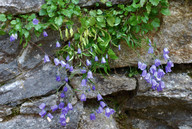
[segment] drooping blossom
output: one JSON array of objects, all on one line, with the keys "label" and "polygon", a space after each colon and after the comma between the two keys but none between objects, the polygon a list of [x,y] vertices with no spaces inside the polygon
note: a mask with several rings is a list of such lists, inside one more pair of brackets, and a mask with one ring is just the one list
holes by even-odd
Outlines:
[{"label": "drooping blossom", "polygon": [[66,60],[67,61],[69,61],[70,58],[69,55],[67,55]]},{"label": "drooping blossom", "polygon": [[80,100],[82,101],[86,101],[86,95],[84,94],[82,94]]},{"label": "drooping blossom", "polygon": [[66,63],[62,60],[61,59],[60,63],[62,67],[65,67],[66,65]]},{"label": "drooping blossom", "polygon": [[39,20],[35,18],[34,17],[33,21],[32,21],[34,25],[37,25],[39,22]]},{"label": "drooping blossom", "polygon": [[62,109],[64,106],[65,105],[64,102],[60,102],[59,107],[59,109]]},{"label": "drooping blossom", "polygon": [[61,98],[64,98],[65,96],[66,95],[62,92],[60,95]]},{"label": "drooping blossom", "polygon": [[44,117],[45,116],[47,112],[44,110],[43,110],[38,114],[42,117]]},{"label": "drooping blossom", "polygon": [[84,66],[81,70],[80,68],[80,70],[82,74],[86,73],[86,70]]},{"label": "drooping blossom", "polygon": [[161,61],[159,59],[155,59],[155,65],[157,68],[160,64],[161,66]]},{"label": "drooping blossom", "polygon": [[87,58],[86,63],[86,65],[89,66],[91,65],[91,63]]},{"label": "drooping blossom", "polygon": [[58,109],[58,105],[55,105],[51,107],[52,112],[56,111]]},{"label": "drooping blossom", "polygon": [[57,58],[56,59],[55,57],[54,62],[57,67],[60,63],[59,59]]},{"label": "drooping blossom", "polygon": [[97,62],[98,61],[98,57],[96,55],[95,57],[95,61]]},{"label": "drooping blossom", "polygon": [[44,58],[44,63],[49,62],[50,62],[49,56],[47,55],[45,55]]},{"label": "drooping blossom", "polygon": [[66,85],[63,89],[64,92],[67,92],[68,90],[67,86]]},{"label": "drooping blossom", "polygon": [[73,108],[72,104],[70,103],[68,103],[67,108],[70,110],[74,109]]},{"label": "drooping blossom", "polygon": [[49,119],[53,119],[53,117],[51,113],[48,113],[47,116]]},{"label": "drooping blossom", "polygon": [[103,109],[106,105],[103,101],[100,101],[100,105]]},{"label": "drooping blossom", "polygon": [[17,33],[13,34],[10,36],[10,42],[15,41],[18,37]]},{"label": "drooping blossom", "polygon": [[86,81],[86,79],[82,79],[81,86],[86,86],[87,79]]},{"label": "drooping blossom", "polygon": [[77,53],[80,54],[81,54],[81,49],[79,47]]},{"label": "drooping blossom", "polygon": [[101,95],[99,93],[97,96],[97,100],[99,101],[103,99]]},{"label": "drooping blossom", "polygon": [[38,107],[42,110],[45,108],[46,104],[44,103],[43,103]]},{"label": "drooping blossom", "polygon": [[88,71],[87,76],[88,80],[89,79],[93,78],[92,72],[90,71]]},{"label": "drooping blossom", "polygon": [[91,114],[90,115],[90,120],[95,120],[96,118],[95,114],[93,113]]},{"label": "drooping blossom", "polygon": [[106,63],[106,61],[104,57],[102,57],[101,62],[102,64]]},{"label": "drooping blossom", "polygon": [[59,47],[61,47],[60,43],[57,41],[56,44],[57,49]]},{"label": "drooping blossom", "polygon": [[56,81],[58,81],[58,83],[61,79],[59,75],[56,76]]},{"label": "drooping blossom", "polygon": [[44,37],[47,37],[48,35],[46,31],[44,31],[43,34]]}]

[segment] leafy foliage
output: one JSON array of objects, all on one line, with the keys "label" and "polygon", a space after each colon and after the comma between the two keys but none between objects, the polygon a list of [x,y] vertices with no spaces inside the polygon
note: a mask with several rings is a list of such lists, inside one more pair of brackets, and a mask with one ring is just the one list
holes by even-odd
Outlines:
[{"label": "leafy foliage", "polygon": [[[107,9],[91,9],[81,8],[78,4],[80,0],[46,0],[46,3],[42,6],[40,11],[38,15],[33,13],[34,14],[26,15],[26,14],[15,16],[10,15],[0,14],[0,19],[1,25],[0,34],[5,34],[4,31],[7,31],[7,26],[9,23],[11,28],[9,31],[9,35],[17,33],[19,34],[21,44],[24,40],[25,47],[31,38],[31,33],[34,33],[38,38],[46,28],[50,28],[59,31],[61,40],[65,42],[71,41],[71,46],[65,45],[59,52],[58,50],[58,54],[65,59],[68,54],[71,60],[76,59],[82,58],[84,59],[88,58],[93,60],[96,55],[101,59],[103,56],[104,58],[107,53],[111,59],[116,59],[118,58],[115,53],[111,48],[111,46],[117,47],[120,40],[125,40],[129,47],[136,47],[140,46],[141,40],[145,34],[154,29],[160,27],[160,20],[158,17],[161,12],[164,15],[170,15],[168,0],[133,0],[132,5],[127,5],[119,4],[113,6],[111,2],[107,2],[104,0],[100,1],[106,4]],[[94,71],[98,68],[104,68],[106,72],[109,67],[108,63],[104,64],[96,63],[91,67]],[[35,25],[32,22],[33,19],[39,19],[39,24]],[[77,50],[79,47],[82,51],[81,55],[76,53]],[[78,64],[82,66],[82,61]],[[99,6],[98,2],[95,6]],[[63,32],[65,33],[63,36]]]}]

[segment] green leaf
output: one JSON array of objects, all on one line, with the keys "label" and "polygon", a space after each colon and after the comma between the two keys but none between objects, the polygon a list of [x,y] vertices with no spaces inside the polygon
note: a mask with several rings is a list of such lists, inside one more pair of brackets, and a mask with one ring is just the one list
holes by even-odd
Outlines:
[{"label": "green leaf", "polygon": [[2,30],[0,30],[0,35],[5,35],[7,33]]},{"label": "green leaf", "polygon": [[25,29],[22,30],[25,37],[26,38],[28,38],[29,34],[29,33],[30,32]]},{"label": "green leaf", "polygon": [[146,7],[148,15],[151,11],[151,4],[149,3],[147,3]]},{"label": "green leaf", "polygon": [[72,14],[73,14],[73,10],[71,9],[62,9],[61,13],[66,16],[70,18],[71,18]]},{"label": "green leaf", "polygon": [[156,27],[160,27],[160,22],[159,18],[156,18],[151,22],[152,26],[156,28]]},{"label": "green leaf", "polygon": [[120,24],[121,20],[119,17],[117,17],[115,18],[115,22],[114,26],[118,26]]},{"label": "green leaf", "polygon": [[64,17],[62,16],[58,16],[60,17],[56,17],[55,20],[55,24],[59,26],[61,26],[63,22]]},{"label": "green leaf", "polygon": [[104,22],[104,17],[103,16],[99,16],[96,18],[98,22]]},{"label": "green leaf", "polygon": [[20,31],[22,28],[22,27],[21,23],[17,23],[19,24],[16,24],[15,29]]},{"label": "green leaf", "polygon": [[101,15],[103,13],[102,10],[98,9],[97,12],[98,15]]},{"label": "green leaf", "polygon": [[118,58],[112,49],[109,48],[108,50],[108,54],[111,59],[118,59]]},{"label": "green leaf", "polygon": [[158,5],[160,0],[148,0],[150,1],[152,5],[157,6]]},{"label": "green leaf", "polygon": [[17,23],[16,20],[12,20],[10,23],[13,25],[15,25]]},{"label": "green leaf", "polygon": [[96,17],[96,10],[91,10],[89,13],[91,16]]},{"label": "green leaf", "polygon": [[113,27],[115,22],[115,18],[112,16],[108,17],[107,18],[107,22],[109,25],[109,26]]},{"label": "green leaf", "polygon": [[142,8],[144,4],[145,4],[146,0],[140,0],[140,4]]},{"label": "green leaf", "polygon": [[170,16],[171,14],[169,9],[167,8],[163,9],[162,8],[161,12],[163,15]]},{"label": "green leaf", "polygon": [[77,4],[79,3],[79,0],[72,0],[72,3]]},{"label": "green leaf", "polygon": [[40,17],[41,16],[47,15],[47,13],[45,9],[41,9],[39,13]]},{"label": "green leaf", "polygon": [[89,25],[92,26],[94,25],[96,21],[94,17],[90,17],[89,20]]},{"label": "green leaf", "polygon": [[107,2],[106,5],[107,7],[111,7],[112,6],[112,2]]},{"label": "green leaf", "polygon": [[137,25],[137,17],[134,15],[129,18],[129,23],[133,26]]},{"label": "green leaf", "polygon": [[0,14],[0,21],[5,22],[7,19],[5,14]]},{"label": "green leaf", "polygon": [[36,24],[38,25],[35,25],[35,30],[37,30],[37,31],[41,29],[41,25],[40,24]]}]

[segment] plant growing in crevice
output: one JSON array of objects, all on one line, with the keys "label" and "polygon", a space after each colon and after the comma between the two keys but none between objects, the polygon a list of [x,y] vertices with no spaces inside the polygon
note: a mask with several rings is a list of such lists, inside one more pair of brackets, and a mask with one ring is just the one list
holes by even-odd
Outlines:
[{"label": "plant growing in crevice", "polygon": [[[64,68],[71,74],[76,66],[81,68],[82,78],[81,86],[86,87],[88,81],[93,84],[91,88],[93,90],[97,89],[97,85],[94,83],[93,74],[98,69],[103,69],[107,74],[110,69],[108,59],[116,59],[118,58],[112,48],[114,46],[121,50],[120,40],[124,40],[130,48],[136,48],[141,46],[141,41],[144,37],[143,36],[150,31],[155,30],[160,26],[159,14],[169,15],[168,2],[167,0],[133,0],[132,5],[124,5],[122,4],[114,5],[110,2],[106,2],[106,9],[91,9],[81,8],[78,4],[80,0],[46,0],[46,3],[42,5],[40,12],[37,14],[24,14],[15,16],[11,15],[0,14],[0,22],[2,22],[1,26],[0,34],[4,34],[8,32],[10,36],[10,41],[13,41],[19,38],[21,43],[25,48],[32,38],[32,34],[34,34],[38,37],[41,35],[48,37],[46,29],[51,29],[59,32],[60,37],[56,43],[56,47],[60,48],[57,52],[57,57],[50,59],[48,55],[45,52],[44,61],[45,63],[53,61],[56,66]],[[72,104],[68,103],[66,107],[63,106],[63,101],[59,105],[55,105],[51,108],[53,112],[58,109],[61,109],[60,121],[61,125],[65,126],[68,119],[67,115],[69,110],[73,110]],[[97,97],[100,103],[100,107],[94,112],[101,113],[105,107],[105,114],[108,118],[115,111],[109,108],[102,100],[103,99],[99,93]],[[50,120],[54,117],[43,109],[47,104],[43,104],[39,106],[41,110],[40,114],[43,118],[46,113],[49,120]],[[86,88],[81,96],[81,101],[86,101],[86,93]],[[59,97],[64,98],[67,91],[65,87]],[[139,63],[139,68],[144,71],[146,66],[143,63]],[[90,119],[95,120],[95,114],[91,112]],[[60,76],[56,75],[56,81],[61,81]],[[65,77],[65,82],[69,83],[69,77]],[[170,71],[170,67],[168,66],[166,71]],[[166,54],[163,57],[168,58]],[[157,79],[156,75],[153,76]],[[152,52],[151,48],[150,52]],[[153,74],[155,74],[154,70]]]}]

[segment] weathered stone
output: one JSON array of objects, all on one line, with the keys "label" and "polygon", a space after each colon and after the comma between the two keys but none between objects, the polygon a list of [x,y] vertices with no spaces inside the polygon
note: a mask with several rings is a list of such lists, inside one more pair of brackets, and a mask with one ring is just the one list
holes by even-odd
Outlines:
[{"label": "weathered stone", "polygon": [[0,64],[0,83],[4,82],[13,78],[19,75],[20,73],[19,68],[18,70],[18,66],[16,60],[13,61],[7,64]]},{"label": "weathered stone", "polygon": [[[192,1],[188,1],[187,5],[185,1],[180,1],[176,0],[178,1],[170,1],[170,7],[171,15],[169,16],[163,16],[163,18],[161,26],[159,31],[154,34],[149,36],[152,41],[152,43],[156,43],[156,48],[155,52],[157,57],[161,57],[160,59],[162,59],[162,63],[165,63],[162,58],[163,54],[163,48],[167,47],[170,51],[169,55],[171,60],[175,63],[179,64],[184,63],[192,63],[192,31],[191,27],[192,19],[191,20],[192,14],[191,12],[192,8]],[[143,42],[141,48],[136,50],[129,48],[127,44],[123,41],[119,44],[121,44],[121,51],[120,51],[116,48],[114,48],[115,54],[116,52],[119,57],[119,59],[110,61],[110,66],[113,67],[119,67],[136,66],[139,60],[143,61],[146,63],[150,64],[150,65],[154,63],[153,57],[148,54],[148,44]]]},{"label": "weathered stone", "polygon": [[46,97],[44,97],[41,99],[29,102],[26,102],[21,105],[20,109],[20,113],[25,114],[38,114],[41,110],[40,111],[39,106],[41,103],[45,103],[46,105],[45,110],[51,110],[51,106],[53,106],[57,104],[58,105],[60,101],[62,101],[66,103],[66,104],[70,102],[73,106],[74,105],[77,103],[77,99],[73,91],[69,85],[67,83],[68,90],[65,94],[65,98],[64,99],[60,98],[60,94],[59,92],[56,96],[56,94]]},{"label": "weathered stone", "polygon": [[[3,119],[2,117],[5,117],[13,113],[12,112],[11,110],[13,109],[11,107],[5,106],[0,106],[0,118]],[[0,121],[1,121],[1,120],[0,119]]]},{"label": "weathered stone", "polygon": [[90,120],[90,114],[92,111],[95,112],[95,109],[93,108],[85,108],[82,114],[78,129],[118,129],[117,126],[116,122],[111,115],[110,118],[108,118],[106,117],[104,112],[100,114],[94,114],[96,115],[96,119],[94,120]]},{"label": "weathered stone", "polygon": [[26,102],[21,105],[20,109],[20,113],[23,114],[40,114],[38,113],[42,110],[39,109],[39,105],[43,103],[47,104],[46,105],[45,110],[51,110],[51,109],[50,107],[57,104],[58,98],[58,96],[54,94],[55,95],[53,95],[46,97],[41,98],[43,99],[33,101],[31,102]]},{"label": "weathered stone", "polygon": [[87,85],[89,86],[83,87],[81,86],[81,82],[82,78],[80,77],[75,77],[70,81],[71,85],[73,88],[79,90],[76,92],[78,97],[79,99],[81,95],[85,91],[89,91],[87,92],[85,92],[86,96],[88,98],[96,98],[98,92],[102,95],[104,96],[107,95],[120,91],[126,91],[135,90],[136,86],[136,80],[133,78],[128,78],[124,76],[113,75],[104,77],[101,75],[94,75],[95,78],[94,79],[96,86],[95,85],[96,89],[95,91],[91,90],[90,91],[88,90],[91,89],[92,85],[90,84]]},{"label": "weathered stone", "polygon": [[61,82],[57,82],[56,80],[56,76],[58,72],[58,68],[48,63],[49,64],[45,64],[42,68],[35,69],[27,74],[26,74],[22,77],[25,79],[16,80],[18,81],[8,84],[6,84],[1,87],[0,88],[0,105],[14,102],[29,98],[34,97],[45,95],[52,92],[55,92],[57,88],[58,88],[63,85],[62,80],[63,81],[66,75],[66,73],[63,69],[63,71],[61,71],[61,77],[62,81]]},{"label": "weathered stone", "polygon": [[9,35],[7,34],[8,35],[0,36],[0,52],[2,52],[9,55],[14,55],[18,54],[19,42],[19,40],[18,40],[11,42],[10,41]]},{"label": "weathered stone", "polygon": [[[191,102],[192,98],[192,86],[191,88],[192,82],[192,78],[186,73],[172,73],[168,75],[166,75],[163,79],[163,80],[165,83],[165,89],[164,87],[163,92],[151,91],[153,90],[150,87],[152,86],[147,83],[146,82],[143,78],[139,78],[139,91],[138,95],[151,96],[158,97],[162,97],[175,98],[188,101],[189,102]],[[150,88],[151,90],[149,90]]]},{"label": "weathered stone", "polygon": [[[83,7],[86,6],[93,6],[97,3],[104,4],[106,3],[102,3],[101,0],[79,0],[79,5]],[[132,2],[132,0],[108,0],[105,2],[112,2],[112,4],[122,4],[123,3],[124,4]]]},{"label": "weathered stone", "polygon": [[188,127],[192,128],[192,125],[190,121],[192,121],[192,111],[191,113],[192,105],[192,98],[191,96],[192,90],[191,86],[192,82],[192,78],[186,73],[171,73],[173,74],[166,75],[163,79],[165,83],[165,87],[162,92],[152,91],[151,86],[146,83],[143,79],[139,78],[138,81],[139,88],[136,96],[130,100],[128,102],[126,105],[126,109],[130,116],[134,116],[135,117],[144,119],[144,121],[153,119],[154,121],[155,119],[158,124],[164,123],[164,125],[166,125],[171,128]]},{"label": "weathered stone", "polygon": [[4,13],[17,14],[21,14],[33,12],[37,12],[39,11],[41,6],[44,2],[44,0],[38,0],[32,1],[34,0],[1,0],[0,3],[0,13]]},{"label": "weathered stone", "polygon": [[69,123],[67,123],[66,127],[62,127],[59,122],[59,113],[55,114],[53,114],[54,117],[51,122],[47,122],[49,121],[45,119],[47,118],[41,118],[40,116],[32,115],[33,116],[19,115],[18,116],[11,118],[13,119],[4,122],[0,122],[0,129],[19,129],[59,129],[64,128],[71,129],[75,129],[79,126],[78,125],[80,118],[80,116],[81,112],[79,111],[83,110],[83,106],[82,103],[79,103],[75,105],[73,110],[69,112],[69,115],[70,119]]}]

